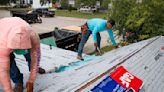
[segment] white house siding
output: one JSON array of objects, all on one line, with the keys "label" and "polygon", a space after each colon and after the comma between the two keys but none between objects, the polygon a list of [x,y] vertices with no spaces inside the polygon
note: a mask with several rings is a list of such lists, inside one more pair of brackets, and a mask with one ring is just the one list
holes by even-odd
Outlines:
[{"label": "white house siding", "polygon": [[52,7],[52,3],[49,4],[49,3],[46,4],[42,6],[41,7],[40,0],[33,0],[32,8],[47,8]]},{"label": "white house siding", "polygon": [[75,4],[75,0],[69,0],[68,4],[73,6],[74,8]]},{"label": "white house siding", "polygon": [[96,3],[96,7],[99,8],[100,8],[100,1],[97,1]]}]

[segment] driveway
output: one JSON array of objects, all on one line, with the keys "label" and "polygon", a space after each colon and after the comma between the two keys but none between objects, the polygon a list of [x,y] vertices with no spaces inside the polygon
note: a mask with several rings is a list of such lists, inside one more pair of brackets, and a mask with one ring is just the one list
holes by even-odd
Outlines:
[{"label": "driveway", "polygon": [[[67,26],[73,25],[77,26],[81,26],[83,24],[87,21],[87,19],[73,18],[69,17],[65,17],[55,16],[57,17],[49,18],[42,18],[42,22],[41,24],[37,23],[35,24],[31,24],[31,25],[35,30],[38,33],[42,33],[52,31],[54,30],[54,27],[58,27],[61,28]],[[90,36],[90,37],[86,44],[84,49],[84,53],[89,53],[93,51],[94,49],[92,36]],[[102,47],[106,46],[108,44],[107,41],[108,37],[108,33],[106,32],[101,32],[101,40],[102,38],[101,45]],[[6,17],[10,17],[10,12],[5,10],[0,10],[0,18]]]},{"label": "driveway", "polygon": [[63,17],[58,16],[51,18],[52,17],[48,18],[43,18],[42,16],[42,23],[41,24],[37,23],[36,24],[32,24],[32,27],[35,28],[38,33],[41,33],[51,31],[56,27],[62,28],[63,27],[73,25],[77,26],[81,26],[83,24],[88,20],[84,19],[74,18],[67,17]]}]

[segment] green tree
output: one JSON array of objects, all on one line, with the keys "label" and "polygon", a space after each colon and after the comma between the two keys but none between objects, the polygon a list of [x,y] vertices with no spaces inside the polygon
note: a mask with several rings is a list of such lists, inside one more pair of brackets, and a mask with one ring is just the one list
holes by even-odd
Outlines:
[{"label": "green tree", "polygon": [[75,4],[76,8],[80,8],[81,4],[81,0],[75,0]]},{"label": "green tree", "polygon": [[68,11],[70,12],[74,9],[73,8],[70,4],[68,7]]},{"label": "green tree", "polygon": [[5,5],[9,4],[10,0],[0,0],[0,5]]},{"label": "green tree", "polygon": [[52,3],[55,3],[59,0],[52,0]]},{"label": "green tree", "polygon": [[129,14],[127,19],[126,24],[127,28],[131,29],[132,30],[137,30],[141,29],[142,26],[142,30],[140,35],[139,40],[145,39],[156,36],[161,35],[163,35],[164,33],[164,28],[163,30],[164,22],[164,15],[160,13],[164,12],[164,1],[160,0],[143,0],[143,2],[138,4],[134,7],[133,6],[132,13]]},{"label": "green tree", "polygon": [[82,5],[83,6],[95,6],[96,5],[96,1],[98,0],[75,0],[76,6],[79,7]]},{"label": "green tree", "polygon": [[125,23],[127,20],[127,16],[131,13],[132,9],[132,6],[133,8],[135,4],[135,0],[113,0],[112,4],[113,4],[112,12],[111,10],[110,12],[111,16],[114,20],[115,18],[116,24],[116,28],[120,30],[123,30],[124,26],[125,28]]},{"label": "green tree", "polygon": [[111,0],[100,0],[101,4],[101,8],[108,9],[108,4],[111,3]]},{"label": "green tree", "polygon": [[67,9],[68,7],[68,0],[61,0],[61,6],[63,9]]},{"label": "green tree", "polygon": [[164,35],[164,14],[162,14],[164,11],[164,1],[162,0],[142,0],[142,2],[140,3],[136,3],[136,0],[115,0],[115,2],[113,2],[113,7],[112,18],[114,18],[116,21],[116,25],[117,23],[116,29],[119,29],[121,31],[124,27],[132,32],[138,32],[140,29],[140,34],[137,35],[139,35],[137,39],[138,40],[146,39],[152,37],[159,35]]}]

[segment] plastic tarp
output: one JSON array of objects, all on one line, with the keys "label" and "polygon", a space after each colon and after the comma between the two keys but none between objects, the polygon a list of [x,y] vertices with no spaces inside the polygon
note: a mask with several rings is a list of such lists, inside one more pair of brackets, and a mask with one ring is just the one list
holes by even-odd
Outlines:
[{"label": "plastic tarp", "polygon": [[54,46],[56,47],[57,46],[55,40],[53,36],[52,37],[48,37],[40,40],[40,42],[47,45]]}]

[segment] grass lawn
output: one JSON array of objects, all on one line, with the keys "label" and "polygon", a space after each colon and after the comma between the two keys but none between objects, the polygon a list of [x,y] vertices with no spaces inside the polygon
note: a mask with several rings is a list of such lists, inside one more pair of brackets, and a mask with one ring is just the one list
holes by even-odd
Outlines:
[{"label": "grass lawn", "polygon": [[[72,10],[70,13],[68,10],[56,10],[55,13],[56,16],[72,17],[79,18],[89,19],[92,18],[103,18],[108,19],[108,17],[109,17],[107,13],[81,13],[76,10]],[[25,10],[23,11],[33,10],[30,8],[9,8],[11,7],[7,8],[7,10]]]},{"label": "grass lawn", "polygon": [[94,18],[108,18],[108,14],[106,13],[92,13],[94,14],[90,13],[82,13],[78,12],[75,10],[74,10],[70,12],[67,10],[56,10],[55,12],[56,16],[61,16],[70,17],[83,18],[87,19]]}]

